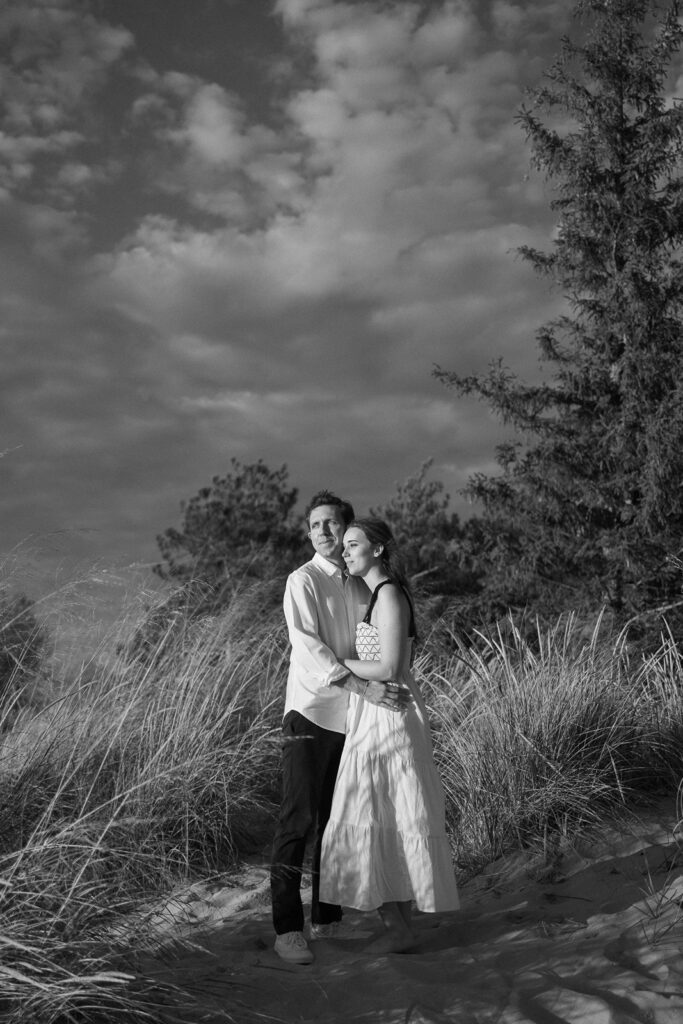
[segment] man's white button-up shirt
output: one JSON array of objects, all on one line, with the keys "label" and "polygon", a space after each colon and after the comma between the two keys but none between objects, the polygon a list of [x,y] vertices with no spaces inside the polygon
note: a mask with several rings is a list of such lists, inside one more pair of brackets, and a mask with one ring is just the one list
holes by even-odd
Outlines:
[{"label": "man's white button-up shirt", "polygon": [[284,712],[295,710],[320,727],[341,733],[345,732],[348,696],[344,688],[332,684],[348,674],[339,659],[355,657],[355,626],[367,609],[370,593],[361,579],[345,576],[340,568],[316,552],[311,560],[290,574],[287,581],[283,604],[291,645],[290,663]]}]

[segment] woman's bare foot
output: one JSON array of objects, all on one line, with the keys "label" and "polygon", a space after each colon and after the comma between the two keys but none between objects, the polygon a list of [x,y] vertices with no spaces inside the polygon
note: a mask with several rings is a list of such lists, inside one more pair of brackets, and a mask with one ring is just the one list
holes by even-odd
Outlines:
[{"label": "woman's bare foot", "polygon": [[416,940],[414,934],[408,929],[401,929],[387,928],[385,932],[372,941],[365,947],[364,952],[381,955],[391,953],[402,953],[407,952],[414,947]]},{"label": "woman's bare foot", "polygon": [[411,931],[412,921],[412,903],[409,901],[405,901],[401,902],[397,902],[396,905],[397,909],[401,916],[407,928]]},{"label": "woman's bare foot", "polygon": [[410,926],[410,903],[388,902],[377,909],[385,929],[384,933],[372,941],[366,949],[367,952],[380,954],[405,952],[414,947],[416,939]]}]

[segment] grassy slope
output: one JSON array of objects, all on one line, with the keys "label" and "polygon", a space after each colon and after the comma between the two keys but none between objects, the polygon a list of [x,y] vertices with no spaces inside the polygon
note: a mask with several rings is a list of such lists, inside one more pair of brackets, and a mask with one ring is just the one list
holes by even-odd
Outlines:
[{"label": "grassy slope", "polygon": [[[278,732],[286,676],[287,644],[278,609],[270,618],[259,615],[259,592],[245,593],[219,618],[194,623],[176,615],[141,663],[108,654],[64,685],[47,679],[48,698],[38,710],[10,688],[5,698],[0,745],[0,942],[1,1011],[9,1022],[105,1021],[163,1019],[159,993],[147,989],[144,980],[112,969],[110,929],[116,918],[189,877],[229,869],[245,851],[267,840],[277,800]],[[423,646],[415,669],[433,714],[435,750],[447,793],[449,825],[459,872],[469,875],[514,845],[541,847],[550,855],[563,835],[571,835],[644,790],[675,786],[683,774],[681,662],[670,639],[646,660],[629,651],[622,639],[601,634],[599,621],[590,636],[571,619],[526,643],[512,625],[504,635],[480,636],[466,649],[442,622]]]}]

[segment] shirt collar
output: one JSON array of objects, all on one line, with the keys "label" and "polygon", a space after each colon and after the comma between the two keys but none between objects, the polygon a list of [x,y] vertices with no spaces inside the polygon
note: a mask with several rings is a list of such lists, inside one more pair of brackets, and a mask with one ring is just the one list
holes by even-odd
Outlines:
[{"label": "shirt collar", "polygon": [[318,552],[314,552],[312,561],[330,577],[338,573],[343,576],[343,571],[341,567],[320,555]]}]

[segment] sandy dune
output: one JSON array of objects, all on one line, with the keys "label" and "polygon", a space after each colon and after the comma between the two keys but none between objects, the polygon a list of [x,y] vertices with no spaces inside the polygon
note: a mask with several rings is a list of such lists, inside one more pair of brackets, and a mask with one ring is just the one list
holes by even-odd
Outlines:
[{"label": "sandy dune", "polygon": [[642,812],[627,825],[606,829],[603,835],[558,858],[550,868],[521,854],[502,859],[461,889],[463,909],[452,914],[417,916],[418,941],[413,953],[367,957],[363,948],[377,928],[376,916],[347,912],[344,938],[312,944],[317,958],[311,967],[287,966],[273,953],[266,865],[251,865],[230,888],[195,887],[154,911],[152,920],[160,940],[159,954],[138,963],[149,976],[171,982],[197,1001],[195,1011],[181,1010],[182,1020],[218,1021],[226,1009],[241,1024],[255,1017],[292,1022],[404,1024],[451,1021],[466,1024],[683,1024],[683,857],[677,839],[675,810],[672,802]]}]

